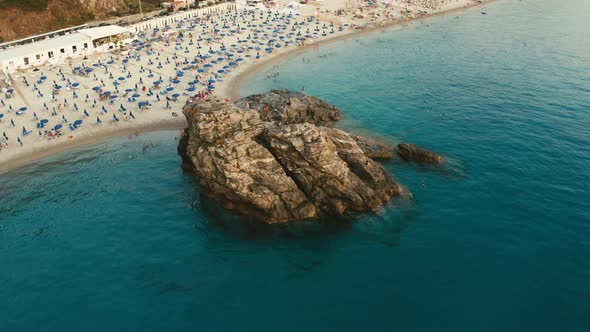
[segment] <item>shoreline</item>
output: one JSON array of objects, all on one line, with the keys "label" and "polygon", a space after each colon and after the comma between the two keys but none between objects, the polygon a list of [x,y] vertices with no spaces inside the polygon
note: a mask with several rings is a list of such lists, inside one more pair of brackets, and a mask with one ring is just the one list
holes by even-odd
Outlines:
[{"label": "shoreline", "polygon": [[[186,120],[183,116],[178,118],[161,121],[131,123],[122,127],[111,127],[107,130],[99,129],[94,133],[90,133],[74,140],[67,140],[48,145],[39,146],[28,153],[23,153],[10,156],[4,161],[0,161],[0,176],[14,170],[50,156],[68,151],[79,147],[101,143],[107,140],[119,137],[156,131],[169,130],[180,130],[186,128]],[[251,63],[239,69],[226,79],[217,89],[216,95],[233,100],[239,100],[242,87],[247,80],[266,68],[287,59],[309,51],[313,46],[308,45],[291,48],[276,53],[258,62]],[[406,25],[415,24],[419,21],[465,11],[495,2],[495,0],[473,3],[460,7],[450,9],[404,21],[393,21],[381,26],[371,27],[356,31],[349,31],[321,41],[321,45],[338,42],[391,28],[402,28]]]},{"label": "shoreline", "polygon": [[[241,89],[245,82],[261,71],[282,61],[309,51],[312,45],[307,45],[303,47],[294,48],[267,58],[258,63],[255,63],[239,72],[234,76],[229,79],[223,89],[230,92],[225,97],[235,101],[240,98]],[[426,15],[406,21],[393,21],[382,26],[372,27],[335,36],[331,38],[321,41],[320,45],[324,45],[347,40],[356,37],[361,37],[364,35],[382,31],[392,28],[403,28],[405,24],[415,24],[421,20],[437,18],[443,16],[455,13],[459,13],[496,2],[498,0],[489,0],[479,3],[474,3],[461,7],[447,10],[432,14]]]},{"label": "shoreline", "polygon": [[40,151],[36,151],[28,156],[8,160],[0,164],[0,176],[19,168],[33,163],[37,161],[48,157],[75,149],[80,147],[97,144],[112,139],[131,135],[140,134],[158,131],[171,130],[179,130],[185,128],[187,121],[183,118],[179,118],[178,121],[172,121],[156,123],[143,124],[136,126],[111,128],[113,130],[103,131],[95,135],[90,135],[74,140],[64,141],[49,147],[45,147]]}]

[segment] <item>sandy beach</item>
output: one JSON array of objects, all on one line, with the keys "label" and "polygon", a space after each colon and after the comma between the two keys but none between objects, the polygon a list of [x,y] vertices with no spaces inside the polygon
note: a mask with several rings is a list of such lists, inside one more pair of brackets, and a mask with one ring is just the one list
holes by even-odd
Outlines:
[{"label": "sandy beach", "polygon": [[220,13],[196,22],[185,22],[169,29],[178,31],[174,36],[164,31],[155,31],[139,37],[139,42],[122,51],[100,54],[84,59],[74,59],[59,66],[46,66],[15,73],[10,100],[3,92],[0,107],[0,129],[5,146],[0,150],[0,174],[48,156],[84,145],[93,144],[113,137],[133,135],[148,131],[181,129],[186,127],[181,108],[189,98],[198,98],[199,92],[213,93],[231,100],[238,98],[242,84],[253,75],[290,57],[328,43],[395,26],[401,27],[410,22],[440,15],[445,15],[492,2],[467,0],[440,1],[441,5],[435,8],[412,6],[407,3],[431,3],[437,1],[391,1],[387,7],[357,9],[363,2],[336,0],[325,0],[317,4],[284,10],[289,1],[280,1],[279,10],[265,11],[245,14],[234,12]]}]

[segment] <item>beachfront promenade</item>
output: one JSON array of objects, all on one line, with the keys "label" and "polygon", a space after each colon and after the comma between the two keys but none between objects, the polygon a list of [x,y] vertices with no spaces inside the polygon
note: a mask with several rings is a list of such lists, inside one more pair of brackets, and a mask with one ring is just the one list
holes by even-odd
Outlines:
[{"label": "beachfront promenade", "polygon": [[[375,19],[354,17],[354,8],[338,17],[316,16],[311,7],[301,15],[292,10],[238,10],[234,4],[222,4],[217,6],[138,23],[129,27],[137,36],[133,42],[110,52],[92,54],[82,58],[72,58],[60,64],[36,67],[11,73],[12,85],[0,95],[0,172],[35,159],[78,145],[92,143],[104,138],[147,130],[183,127],[185,122],[181,109],[188,98],[198,98],[205,94],[216,93],[226,97],[229,93],[227,83],[246,68],[261,62],[266,58],[337,36],[352,33],[354,26],[373,24]],[[345,7],[342,1],[333,0],[325,3],[332,8]]]}]

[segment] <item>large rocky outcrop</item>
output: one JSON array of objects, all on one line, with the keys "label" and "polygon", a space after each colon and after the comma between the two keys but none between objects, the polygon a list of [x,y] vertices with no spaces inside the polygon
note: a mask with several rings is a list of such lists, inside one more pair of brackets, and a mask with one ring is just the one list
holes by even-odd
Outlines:
[{"label": "large rocky outcrop", "polygon": [[401,187],[395,183],[382,167],[367,157],[350,136],[343,131],[316,126],[308,123],[279,126],[272,126],[264,131],[264,141],[269,149],[284,168],[287,174],[293,178],[308,199],[316,205],[320,211],[341,214],[348,210],[357,212],[370,211],[376,211],[393,196],[400,193]]},{"label": "large rocky outcrop", "polygon": [[[365,155],[351,136],[340,130],[318,126],[309,122],[285,124],[261,120],[259,112],[243,109],[215,97],[208,97],[185,106],[184,113],[189,124],[184,137],[179,144],[179,153],[193,165],[199,183],[206,193],[223,202],[226,207],[270,223],[312,218],[324,213],[333,214],[376,211],[394,196],[402,193],[402,187],[393,180],[380,165]],[[307,115],[323,124],[323,117],[314,116],[313,108]],[[322,104],[319,109],[326,109]]]},{"label": "large rocky outcrop", "polygon": [[209,98],[196,104],[188,105],[183,110],[188,121],[186,153],[193,165],[200,185],[213,197],[221,200],[228,208],[252,215],[268,222],[275,222],[311,218],[317,215],[316,207],[311,203],[290,177],[286,175],[282,167],[268,150],[254,139],[263,132],[264,127],[257,113],[240,109],[217,98]]},{"label": "large rocky outcrop", "polygon": [[341,111],[334,106],[327,103],[317,98],[301,92],[296,92],[281,90],[273,90],[268,93],[254,95],[238,100],[235,104],[239,107],[258,111],[262,120],[272,122],[276,124],[283,124],[312,123],[318,125],[329,125],[342,118]]}]

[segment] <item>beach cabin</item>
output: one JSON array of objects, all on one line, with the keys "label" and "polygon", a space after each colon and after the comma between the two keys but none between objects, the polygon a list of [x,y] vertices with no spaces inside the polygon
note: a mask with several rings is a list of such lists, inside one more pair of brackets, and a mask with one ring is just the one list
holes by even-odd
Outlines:
[{"label": "beach cabin", "polygon": [[95,52],[103,52],[114,48],[123,43],[132,39],[133,35],[126,29],[119,26],[112,25],[108,26],[82,29],[64,35],[53,37],[49,37],[42,40],[20,45],[11,45],[5,49],[0,50],[0,70],[7,74],[20,69],[47,64],[57,64],[62,63],[65,59],[73,57],[81,56]]}]

